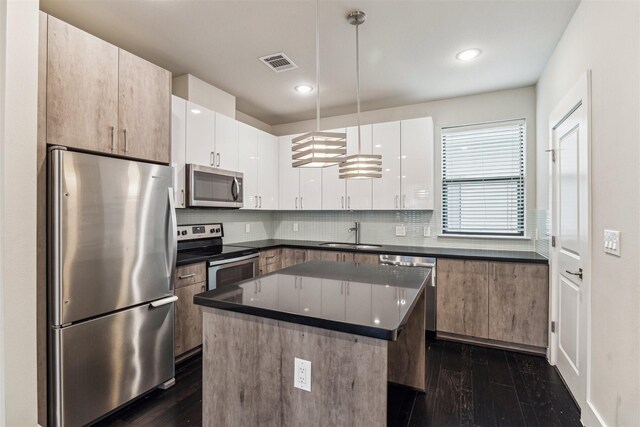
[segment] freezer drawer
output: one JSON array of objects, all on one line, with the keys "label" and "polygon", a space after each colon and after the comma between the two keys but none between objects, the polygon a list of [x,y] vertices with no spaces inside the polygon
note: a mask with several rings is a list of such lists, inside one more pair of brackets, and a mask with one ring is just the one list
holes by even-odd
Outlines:
[{"label": "freezer drawer", "polygon": [[174,302],[155,308],[147,304],[63,328],[51,330],[51,349],[50,408],[51,426],[77,426],[84,425],[100,417],[143,393],[152,389],[174,376]]}]

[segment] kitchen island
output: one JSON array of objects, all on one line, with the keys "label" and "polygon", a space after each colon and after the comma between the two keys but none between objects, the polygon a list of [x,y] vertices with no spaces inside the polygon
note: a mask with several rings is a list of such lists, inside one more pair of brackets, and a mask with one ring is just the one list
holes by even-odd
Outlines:
[{"label": "kitchen island", "polygon": [[[218,290],[208,291],[194,297],[194,303],[203,306],[203,425],[386,425],[387,381],[397,383],[425,391],[425,288],[431,273],[429,269],[313,261],[301,264]],[[294,387],[294,358],[311,361],[310,392]]]}]

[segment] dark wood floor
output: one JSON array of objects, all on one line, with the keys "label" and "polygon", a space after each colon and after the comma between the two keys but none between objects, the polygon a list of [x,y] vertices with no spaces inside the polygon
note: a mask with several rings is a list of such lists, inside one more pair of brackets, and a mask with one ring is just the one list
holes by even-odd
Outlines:
[{"label": "dark wood floor", "polygon": [[[580,426],[579,411],[555,370],[541,357],[433,339],[428,339],[426,356],[428,392],[424,394],[415,392],[400,386],[390,385],[388,392],[388,426]],[[202,420],[201,357],[195,357],[179,366],[176,372],[176,385],[167,391],[157,390],[115,413],[96,425],[105,426],[201,426]]]}]

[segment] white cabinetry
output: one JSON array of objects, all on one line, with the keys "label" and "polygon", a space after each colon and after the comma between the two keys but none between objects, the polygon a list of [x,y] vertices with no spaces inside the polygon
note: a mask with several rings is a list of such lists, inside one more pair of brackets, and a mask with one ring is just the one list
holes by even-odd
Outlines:
[{"label": "white cabinetry", "polygon": [[[339,165],[322,168],[322,210],[341,210],[346,209],[346,180],[340,179],[339,176]],[[346,128],[330,130],[329,132],[335,132],[346,133]]]},{"label": "white cabinetry", "polygon": [[171,130],[172,134],[171,145],[171,165],[174,169],[174,178],[173,183],[175,204],[176,208],[186,208],[185,182],[186,176],[185,166],[186,146],[186,100],[172,95],[172,123]]},{"label": "white cabinetry", "polygon": [[278,208],[278,167],[277,138],[243,123],[239,123],[238,131],[239,165],[238,170],[244,174],[244,209],[264,209],[273,210]]},{"label": "white cabinetry", "polygon": [[258,207],[262,209],[273,210],[278,209],[278,139],[274,136],[265,132],[257,130],[258,135],[257,152],[258,156],[257,173],[257,181],[259,201]]},{"label": "white cabinetry", "polygon": [[[372,203],[372,184],[373,179],[360,179],[354,180],[346,180],[346,208],[350,210],[371,210],[373,206]],[[361,145],[360,154],[372,154],[372,125],[364,125],[360,127],[361,138]],[[347,128],[347,156],[358,154],[358,126]]]},{"label": "white cabinetry", "polygon": [[226,116],[219,113],[215,113],[215,166],[227,170],[236,171],[238,168],[238,122],[234,119]]},{"label": "white cabinetry", "polygon": [[382,178],[377,179],[373,179],[373,210],[395,210],[400,208],[401,180],[400,170],[401,170],[400,124],[399,120],[394,122],[380,123],[373,125],[373,154],[378,154],[382,155]]},{"label": "white cabinetry", "polygon": [[215,165],[215,112],[214,112],[191,102],[187,101],[186,122],[186,163],[213,166]]},{"label": "white cabinetry", "polygon": [[434,210],[434,132],[433,121],[431,117],[421,118],[401,121],[401,208],[416,210]]},{"label": "white cabinetry", "polygon": [[291,140],[299,135],[289,135],[291,136],[280,137],[278,142],[279,148],[279,210],[320,210],[322,207],[322,170],[318,168],[293,168],[292,163],[292,159]]}]

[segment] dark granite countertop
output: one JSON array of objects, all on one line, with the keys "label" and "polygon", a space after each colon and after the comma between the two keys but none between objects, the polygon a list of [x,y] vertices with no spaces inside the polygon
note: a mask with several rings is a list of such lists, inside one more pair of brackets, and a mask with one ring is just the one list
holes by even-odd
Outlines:
[{"label": "dark granite countertop", "polygon": [[199,305],[348,333],[387,340],[396,340],[399,333],[404,327],[431,273],[430,268],[421,268],[355,264],[320,261],[311,261],[284,269],[217,290],[208,291],[194,296],[194,303]]},{"label": "dark granite countertop", "polygon": [[275,239],[262,240],[236,243],[234,245],[261,249],[265,249],[283,247],[351,252],[382,254],[418,256],[441,258],[466,259],[517,262],[537,263],[548,264],[548,259],[538,253],[531,251],[512,251],[471,249],[437,247],[404,246],[396,245],[383,245],[379,248],[366,249],[336,248],[321,246],[322,241],[289,240]]}]

